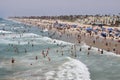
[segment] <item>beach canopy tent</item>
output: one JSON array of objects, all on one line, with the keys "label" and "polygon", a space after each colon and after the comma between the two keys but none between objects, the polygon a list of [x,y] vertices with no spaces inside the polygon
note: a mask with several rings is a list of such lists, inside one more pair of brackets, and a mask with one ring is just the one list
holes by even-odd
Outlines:
[{"label": "beach canopy tent", "polygon": [[78,26],[76,25],[71,25],[71,27],[76,28]]},{"label": "beach canopy tent", "polygon": [[107,37],[107,34],[103,32],[101,34],[102,37]]},{"label": "beach canopy tent", "polygon": [[116,38],[117,37],[120,37],[120,33],[115,33]]},{"label": "beach canopy tent", "polygon": [[64,27],[65,25],[64,24],[60,24],[59,22],[59,27]]},{"label": "beach canopy tent", "polygon": [[97,30],[93,30],[93,32],[97,33],[99,31]]},{"label": "beach canopy tent", "polygon": [[110,32],[112,32],[114,30],[111,28],[106,29]]},{"label": "beach canopy tent", "polygon": [[94,30],[92,31],[96,34],[98,34],[98,30]]},{"label": "beach canopy tent", "polygon": [[65,24],[57,23],[59,24],[54,24],[54,26],[58,28],[62,28],[66,26],[66,24]]},{"label": "beach canopy tent", "polygon": [[87,30],[86,31],[90,32],[94,30],[93,29],[89,27],[85,29]]}]

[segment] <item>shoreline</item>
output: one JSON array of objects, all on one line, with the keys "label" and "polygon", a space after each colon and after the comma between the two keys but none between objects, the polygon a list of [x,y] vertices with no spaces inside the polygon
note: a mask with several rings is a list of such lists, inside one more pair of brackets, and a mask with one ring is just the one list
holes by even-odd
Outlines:
[{"label": "shoreline", "polygon": [[[95,35],[93,34],[91,35],[83,30],[79,31],[78,28],[72,28],[66,29],[68,28],[62,29],[56,29],[58,28],[54,27],[54,23],[57,21],[59,22],[57,23],[63,23],[69,25],[77,24],[77,25],[81,26],[85,26],[85,28],[89,27],[91,25],[83,25],[72,22],[63,22],[59,20],[51,20],[37,19],[12,19],[13,20],[27,24],[28,24],[42,28],[42,30],[46,30],[44,29],[48,30],[49,37],[53,39],[56,39],[65,41],[73,43],[77,45],[79,45],[83,42],[86,42],[84,43],[91,47],[94,47],[99,48],[97,49],[101,51],[102,49],[108,51],[108,52],[112,52],[116,54],[120,54],[120,43],[115,40],[109,38],[105,38],[99,36],[101,35]],[[49,34],[49,32],[52,32],[52,34]]]}]

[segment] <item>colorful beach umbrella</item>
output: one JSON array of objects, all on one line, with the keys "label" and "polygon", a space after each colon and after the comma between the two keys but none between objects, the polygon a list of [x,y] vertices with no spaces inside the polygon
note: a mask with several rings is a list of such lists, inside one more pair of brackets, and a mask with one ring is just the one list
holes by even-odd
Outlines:
[{"label": "colorful beach umbrella", "polygon": [[101,33],[102,38],[103,37],[106,37],[108,35],[105,33]]},{"label": "colorful beach umbrella", "polygon": [[85,29],[88,31],[92,31],[93,29],[89,27]]},{"label": "colorful beach umbrella", "polygon": [[106,29],[109,31],[110,31],[114,30],[111,28]]},{"label": "colorful beach umbrella", "polygon": [[114,30],[111,28],[106,29],[110,32],[108,33],[110,33]]}]

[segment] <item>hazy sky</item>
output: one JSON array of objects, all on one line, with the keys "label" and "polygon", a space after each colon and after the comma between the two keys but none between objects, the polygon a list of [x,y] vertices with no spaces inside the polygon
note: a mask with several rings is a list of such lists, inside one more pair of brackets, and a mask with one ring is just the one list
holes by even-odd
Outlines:
[{"label": "hazy sky", "polygon": [[15,16],[28,16],[33,15],[31,16],[36,15],[34,16],[41,15],[39,16],[44,15],[56,15],[73,14],[115,14],[120,13],[120,0],[0,0],[0,17]]}]

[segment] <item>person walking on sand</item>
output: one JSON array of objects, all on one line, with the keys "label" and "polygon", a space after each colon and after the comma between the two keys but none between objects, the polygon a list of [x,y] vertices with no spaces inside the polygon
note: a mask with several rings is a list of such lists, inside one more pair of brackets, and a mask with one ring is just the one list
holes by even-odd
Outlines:
[{"label": "person walking on sand", "polygon": [[95,44],[95,40],[93,40],[93,44]]}]

